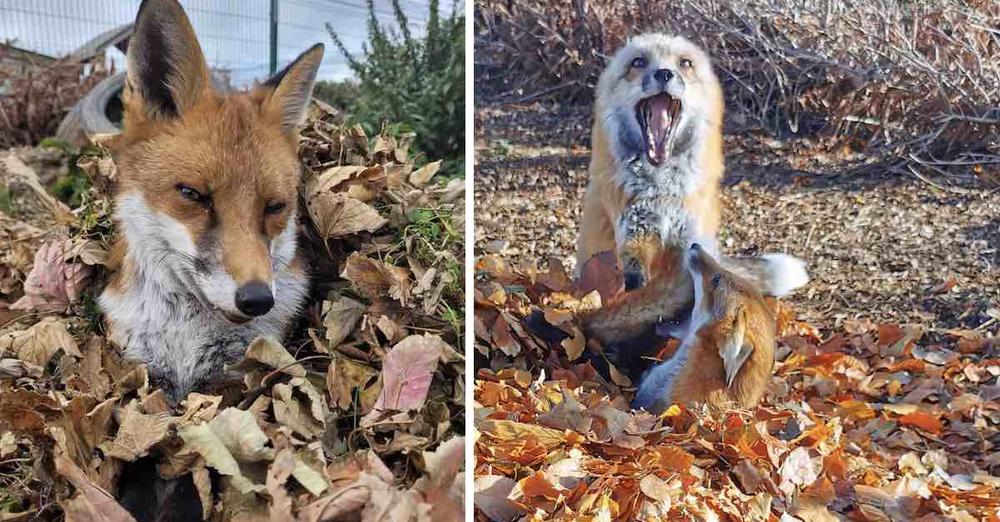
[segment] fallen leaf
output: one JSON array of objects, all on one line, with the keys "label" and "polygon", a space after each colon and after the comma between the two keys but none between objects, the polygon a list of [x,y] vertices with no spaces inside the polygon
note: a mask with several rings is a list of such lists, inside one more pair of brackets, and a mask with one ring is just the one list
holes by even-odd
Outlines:
[{"label": "fallen leaf", "polygon": [[245,358],[262,363],[268,367],[294,377],[305,377],[306,371],[284,347],[278,340],[272,337],[257,337],[247,348],[245,354]]},{"label": "fallen leaf", "polygon": [[517,483],[508,477],[493,475],[477,476],[474,483],[474,506],[490,519],[496,521],[510,521],[528,513],[529,509],[523,504],[510,499],[511,492]]},{"label": "fallen leaf", "polygon": [[372,299],[387,296],[404,304],[408,303],[411,289],[411,283],[408,270],[404,268],[390,265],[354,252],[346,260],[341,276],[351,282],[354,287],[367,298]]},{"label": "fallen leaf", "polygon": [[323,301],[323,325],[326,329],[326,339],[330,342],[330,347],[334,348],[346,339],[354,329],[367,308],[364,304],[346,297],[340,297],[332,301]]},{"label": "fallen leaf", "polygon": [[791,451],[786,457],[780,468],[779,472],[781,479],[779,487],[786,495],[790,495],[798,488],[808,486],[815,482],[818,477],[816,467],[809,455],[809,449],[802,447],[798,447]]},{"label": "fallen leaf", "polygon": [[204,459],[207,465],[215,469],[220,473],[231,477],[232,483],[241,493],[264,492],[266,487],[244,476],[240,467],[240,462],[255,462],[272,459],[273,449],[266,446],[269,441],[250,412],[233,408],[228,408],[220,412],[211,422],[179,428],[179,434],[184,441],[184,447],[180,453],[196,453]]},{"label": "fallen leaf", "polygon": [[418,409],[422,407],[426,398],[434,371],[447,346],[439,337],[429,334],[423,335],[412,335],[399,342],[389,351],[384,360],[381,374],[383,383],[382,390],[375,405],[375,410],[390,410],[405,411]]},{"label": "fallen leaf", "polygon": [[[328,394],[333,405],[344,411],[348,411],[353,403],[356,390],[363,389],[379,373],[373,367],[355,361],[337,353],[332,353],[330,366],[328,368],[326,381]],[[362,415],[368,411],[361,411]]]},{"label": "fallen leaf", "polygon": [[114,439],[102,445],[102,450],[108,456],[127,461],[133,461],[148,454],[152,447],[164,441],[168,436],[172,426],[176,425],[176,419],[165,413],[153,414],[146,414],[139,411],[137,400],[132,400],[119,411],[118,420],[119,428]]},{"label": "fallen leaf", "polygon": [[442,162],[440,161],[435,161],[427,164],[411,173],[408,178],[410,183],[418,187],[426,185],[430,180],[440,169]]},{"label": "fallen leaf", "polygon": [[79,358],[83,357],[76,342],[70,334],[64,320],[53,317],[47,317],[26,330],[12,333],[0,337],[0,352],[12,352],[17,358],[29,363],[43,368],[47,366],[55,354],[61,350],[68,354]]},{"label": "fallen leaf", "polygon": [[78,494],[62,504],[67,522],[135,522],[134,518],[123,508],[116,501],[112,495],[92,483],[81,469],[61,452],[57,451],[55,455],[55,462],[56,472],[68,480],[77,490]]},{"label": "fallen leaf", "polygon": [[578,327],[574,326],[572,328],[572,337],[569,337],[561,341],[561,346],[565,349],[568,359],[571,361],[578,359],[583,353],[586,343],[585,337],[582,331]]},{"label": "fallen leaf", "polygon": [[388,221],[384,218],[373,208],[367,204],[346,194],[331,192],[325,192],[318,194],[314,194],[306,203],[310,216],[320,235],[325,239],[335,239],[365,231],[374,232],[383,227]]},{"label": "fallen leaf", "polygon": [[932,434],[939,434],[944,427],[938,417],[922,411],[915,411],[899,417],[899,422],[904,425],[918,428]]},{"label": "fallen leaf", "polygon": [[13,310],[59,311],[78,301],[82,291],[93,272],[92,268],[86,264],[70,261],[73,257],[72,251],[73,243],[68,239],[54,239],[45,242],[35,255],[34,264],[24,284],[24,296],[10,306]]}]

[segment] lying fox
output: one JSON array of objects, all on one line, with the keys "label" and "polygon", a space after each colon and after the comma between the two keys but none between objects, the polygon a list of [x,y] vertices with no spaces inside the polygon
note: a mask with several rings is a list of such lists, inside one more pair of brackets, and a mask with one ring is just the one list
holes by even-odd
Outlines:
[{"label": "lying fox", "polygon": [[757,289],[749,282],[723,268],[699,244],[693,244],[688,253],[686,266],[694,283],[694,307],[690,320],[680,333],[682,343],[672,358],[653,367],[643,376],[632,407],[659,413],[674,403],[685,404],[700,402],[722,407],[751,407],[759,401],[772,374],[775,342],[775,315]]},{"label": "lying fox", "polygon": [[[584,199],[577,249],[577,269],[599,252],[616,251],[623,271],[626,294],[620,302],[598,311],[584,322],[589,335],[606,343],[623,341],[649,330],[655,322],[675,318],[689,310],[692,297],[691,281],[682,261],[688,244],[697,242],[713,253],[718,252],[716,239],[720,222],[720,184],[724,168],[722,144],[723,94],[707,53],[683,37],[649,34],[636,37],[613,56],[596,87],[589,184]],[[754,259],[718,258],[726,268],[752,281],[767,295],[781,296],[809,281],[803,261],[784,254],[768,254]],[[650,281],[655,281],[655,288],[645,288]]]},{"label": "lying fox", "polygon": [[298,125],[302,122],[323,53],[323,45],[312,47],[268,81],[248,91],[224,96],[212,87],[206,61],[189,21],[177,0],[143,0],[128,50],[124,132],[109,144],[120,173],[115,198],[114,218],[119,232],[111,254],[113,274],[100,299],[114,341],[131,357],[147,364],[151,375],[172,400],[181,400],[189,391],[218,383],[225,373],[224,366],[240,359],[248,343],[258,336],[282,336],[302,305],[309,282],[296,246],[296,210],[300,165],[297,157]]}]

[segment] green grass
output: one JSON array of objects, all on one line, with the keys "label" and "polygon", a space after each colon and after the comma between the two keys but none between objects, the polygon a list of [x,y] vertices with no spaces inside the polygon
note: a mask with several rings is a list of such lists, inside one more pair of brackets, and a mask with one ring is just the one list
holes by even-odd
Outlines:
[{"label": "green grass", "polygon": [[435,267],[438,271],[448,274],[451,280],[443,290],[437,313],[438,319],[451,326],[457,337],[461,339],[464,316],[464,284],[462,264],[464,260],[464,237],[461,230],[457,229],[453,222],[453,211],[434,208],[418,208],[406,213],[410,223],[401,230],[398,238],[401,244],[410,246],[409,253],[426,267]]},{"label": "green grass", "polygon": [[8,186],[0,186],[0,210],[10,216],[16,216],[18,212],[17,206],[12,194]]},{"label": "green grass", "polygon": [[51,193],[66,204],[71,208],[79,208],[83,203],[83,195],[89,190],[91,185],[85,174],[78,168],[71,164],[69,172],[56,180],[50,188]]}]

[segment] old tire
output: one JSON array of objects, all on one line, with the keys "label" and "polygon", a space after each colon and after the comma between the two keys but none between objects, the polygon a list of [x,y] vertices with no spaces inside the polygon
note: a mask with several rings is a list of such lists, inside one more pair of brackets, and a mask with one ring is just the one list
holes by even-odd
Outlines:
[{"label": "old tire", "polygon": [[120,72],[105,79],[99,83],[85,96],[78,102],[64,118],[56,132],[56,138],[77,146],[86,145],[90,141],[89,137],[98,134],[120,133],[122,106],[121,95],[125,82],[126,72]]}]

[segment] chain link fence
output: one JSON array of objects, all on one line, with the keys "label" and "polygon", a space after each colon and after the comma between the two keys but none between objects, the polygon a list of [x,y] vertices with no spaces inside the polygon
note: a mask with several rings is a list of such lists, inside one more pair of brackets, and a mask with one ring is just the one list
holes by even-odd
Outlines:
[{"label": "chain link fence", "polygon": [[[278,68],[289,62],[305,49],[318,42],[331,43],[324,25],[329,22],[352,52],[359,52],[366,38],[368,10],[366,0],[181,0],[198,36],[209,64],[217,75],[228,79],[232,86],[241,87],[268,76],[271,68],[270,58],[273,47]],[[41,57],[59,58],[75,53],[96,37],[132,23],[142,0],[0,0],[0,44],[14,47],[17,51]],[[319,79],[334,80],[350,78],[351,72],[342,56],[329,45]],[[409,19],[411,28],[419,32],[425,27],[427,12],[427,0],[403,0],[400,6]],[[395,26],[395,18],[389,0],[375,0],[374,5],[379,21],[387,26]],[[119,71],[124,67],[124,54],[110,46],[106,55]],[[271,20],[277,21],[277,40],[271,41]]]}]

